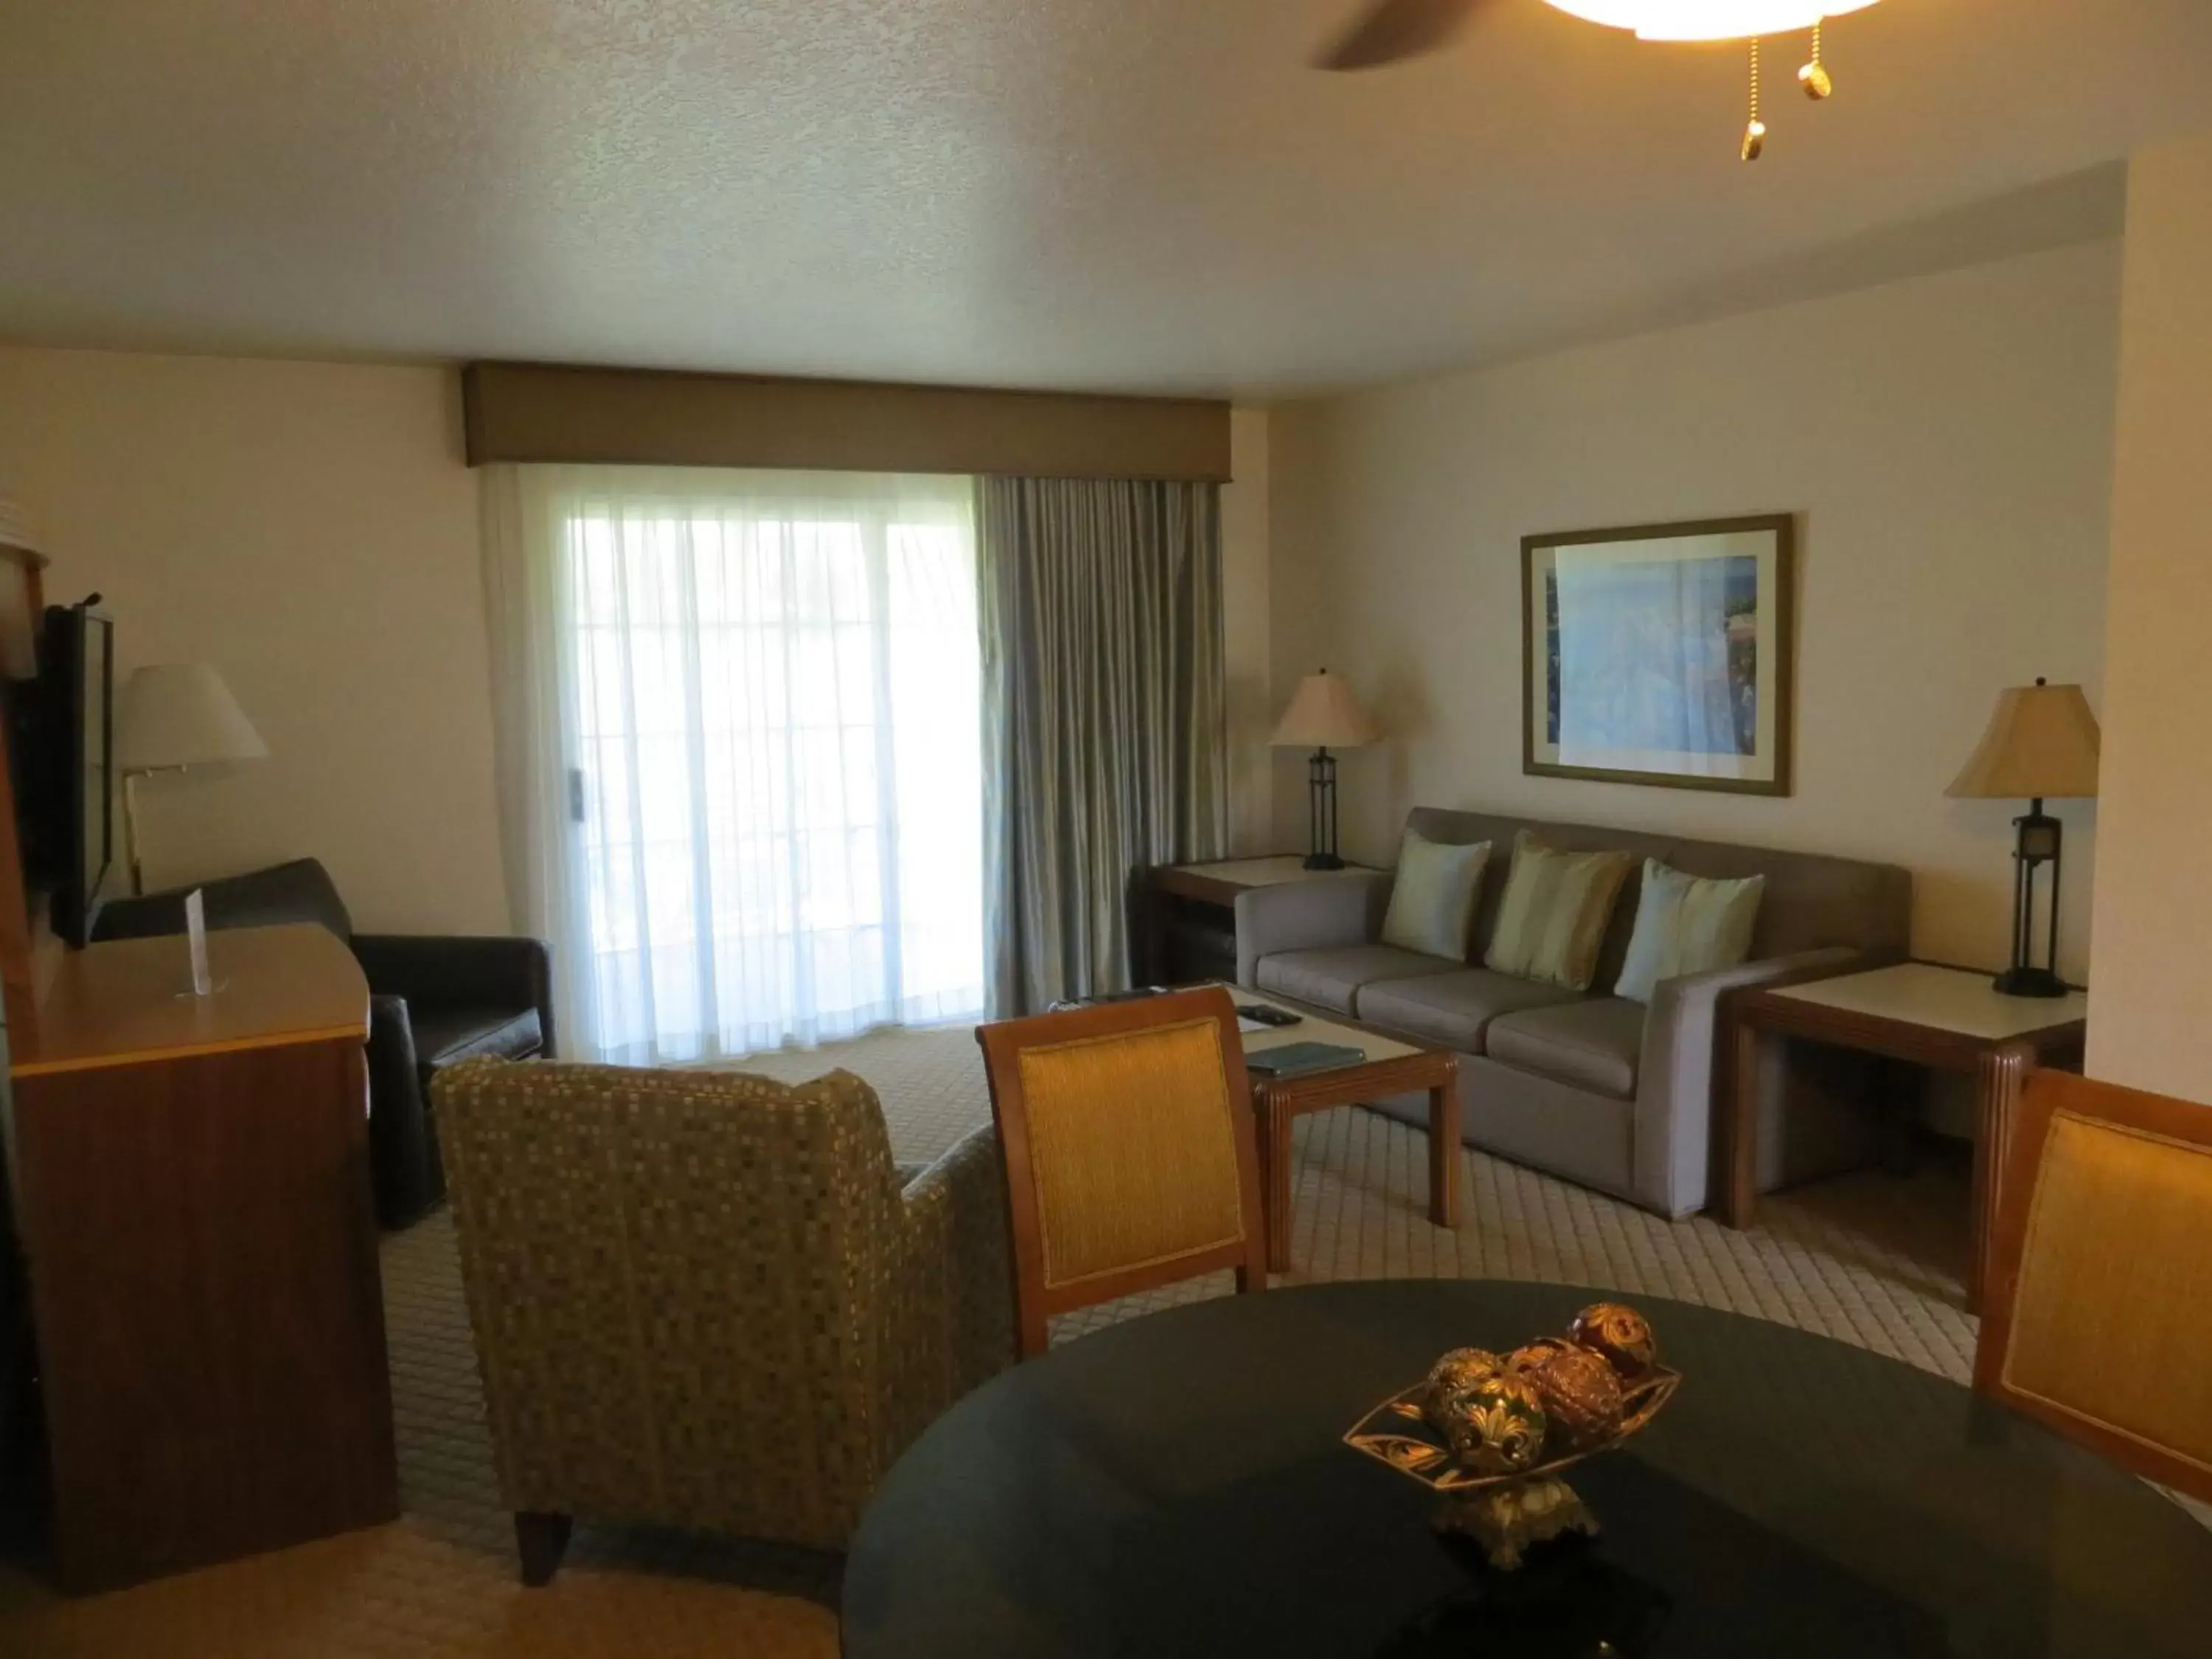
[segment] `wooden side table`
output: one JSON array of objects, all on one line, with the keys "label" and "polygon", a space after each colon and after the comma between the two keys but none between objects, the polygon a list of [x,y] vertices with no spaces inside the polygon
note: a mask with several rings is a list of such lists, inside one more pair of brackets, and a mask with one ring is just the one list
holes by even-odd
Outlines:
[{"label": "wooden side table", "polygon": [[1735,1029],[1735,1084],[1719,1122],[1717,1148],[1720,1177],[1716,1217],[1732,1228],[1751,1225],[1755,1206],[1760,1061],[1766,1044],[1787,1037],[1808,1039],[1926,1066],[1973,1074],[1978,1079],[1977,1133],[1973,1152],[1972,1253],[1966,1284],[1969,1310],[1978,1310],[1996,1207],[1996,1184],[2007,1164],[2015,1108],[2027,1073],[2038,1066],[2079,1066],[2085,1042],[2088,999],[2082,992],[2045,1000],[1997,994],[1985,974],[1911,962],[1879,969],[1742,994],[1730,1009]]},{"label": "wooden side table", "polygon": [[[1293,1121],[1300,1115],[1418,1091],[1429,1093],[1429,1215],[1435,1225],[1450,1230],[1457,1224],[1457,1182],[1461,1142],[1455,1054],[1401,1042],[1366,1029],[1320,1019],[1304,1009],[1292,1008],[1303,1017],[1297,1025],[1243,1035],[1247,1057],[1292,1042],[1316,1042],[1358,1047],[1367,1056],[1362,1063],[1272,1079],[1252,1074],[1270,1271],[1285,1272],[1291,1267],[1291,1158]],[[1235,993],[1240,1001],[1284,1006],[1241,990]]]},{"label": "wooden side table", "polygon": [[1251,888],[1309,880],[1328,880],[1376,873],[1367,866],[1350,865],[1337,872],[1307,870],[1301,856],[1293,854],[1154,867],[1147,884],[1142,959],[1132,966],[1136,981],[1179,985],[1213,981],[1233,981],[1236,976],[1235,902],[1238,894]]}]

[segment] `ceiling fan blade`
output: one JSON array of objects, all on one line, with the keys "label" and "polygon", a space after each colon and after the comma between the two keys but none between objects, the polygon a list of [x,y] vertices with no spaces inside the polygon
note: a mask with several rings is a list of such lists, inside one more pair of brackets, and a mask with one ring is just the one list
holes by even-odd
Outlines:
[{"label": "ceiling fan blade", "polygon": [[1374,0],[1365,15],[1331,48],[1316,58],[1316,66],[1333,70],[1349,70],[1380,66],[1424,54],[1445,44],[1486,0]]}]

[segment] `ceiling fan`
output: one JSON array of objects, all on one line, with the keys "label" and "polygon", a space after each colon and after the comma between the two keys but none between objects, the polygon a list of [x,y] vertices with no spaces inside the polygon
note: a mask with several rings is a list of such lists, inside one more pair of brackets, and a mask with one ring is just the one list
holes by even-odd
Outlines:
[{"label": "ceiling fan", "polygon": [[[1597,24],[1633,31],[1642,40],[1659,41],[1749,40],[1751,53],[1750,114],[1740,153],[1747,162],[1759,158],[1766,133],[1761,109],[1760,43],[1763,36],[1811,29],[1812,57],[1796,73],[1806,96],[1818,101],[1830,96],[1834,84],[1823,60],[1823,23],[1830,17],[1867,9],[1878,0],[1544,0],[1560,11]],[[1315,61],[1317,67],[1333,70],[1353,70],[1383,66],[1432,52],[1450,42],[1475,15],[1499,3],[1499,0],[1371,0],[1359,19]]]}]

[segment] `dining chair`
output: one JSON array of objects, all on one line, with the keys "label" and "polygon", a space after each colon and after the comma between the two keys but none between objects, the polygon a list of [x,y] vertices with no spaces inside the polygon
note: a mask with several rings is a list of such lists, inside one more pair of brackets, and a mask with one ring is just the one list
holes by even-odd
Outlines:
[{"label": "dining chair", "polygon": [[1050,1316],[1224,1268],[1233,1268],[1240,1292],[1266,1288],[1266,1244],[1250,1091],[1235,1010],[1226,990],[1213,987],[984,1024],[978,1029],[1006,1172],[1018,1352],[1024,1359],[1045,1352]]},{"label": "dining chair", "polygon": [[2053,1071],[2038,1071],[2027,1084],[1999,1194],[1995,1250],[1976,1364],[1976,1388],[2149,1479],[2212,1501],[2212,1327],[2203,1310],[2212,1304],[2212,1108]]}]

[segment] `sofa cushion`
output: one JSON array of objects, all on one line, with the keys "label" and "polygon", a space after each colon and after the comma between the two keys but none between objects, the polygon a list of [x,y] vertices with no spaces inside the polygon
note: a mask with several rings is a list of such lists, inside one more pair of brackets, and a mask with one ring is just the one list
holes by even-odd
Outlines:
[{"label": "sofa cushion", "polygon": [[1592,985],[1617,899],[1636,861],[1627,853],[1609,851],[1573,853],[1550,846],[1529,830],[1516,835],[1511,866],[1484,962],[1498,971],[1585,992]]},{"label": "sofa cushion", "polygon": [[1491,849],[1488,842],[1463,846],[1431,842],[1410,829],[1405,833],[1382,934],[1384,943],[1462,963],[1467,958],[1470,930],[1482,878]]},{"label": "sofa cushion", "polygon": [[1280,952],[1261,957],[1255,969],[1259,988],[1348,1014],[1353,1012],[1355,998],[1361,987],[1386,981],[1434,975],[1457,965],[1446,960],[1390,945],[1370,945]]},{"label": "sofa cushion", "polygon": [[1484,1053],[1485,1029],[1500,1015],[1579,1000],[1573,991],[1483,969],[1462,969],[1424,977],[1374,983],[1359,991],[1356,1012],[1359,1018],[1390,1031],[1472,1054]]},{"label": "sofa cushion", "polygon": [[1693,878],[1649,858],[1644,863],[1640,896],[1627,953],[1613,988],[1616,996],[1648,1005],[1661,981],[1735,966],[1746,959],[1765,883],[1763,874],[1728,881]]},{"label": "sofa cushion", "polygon": [[1618,998],[1601,998],[1509,1014],[1496,1020],[1487,1031],[1486,1054],[1495,1061],[1618,1098],[1634,1097],[1645,1011],[1641,1004]]},{"label": "sofa cushion", "polygon": [[410,1008],[410,1020],[415,1041],[417,1064],[426,1084],[433,1071],[482,1055],[516,1060],[541,1054],[544,1042],[538,1012],[534,1008],[520,1011]]}]

